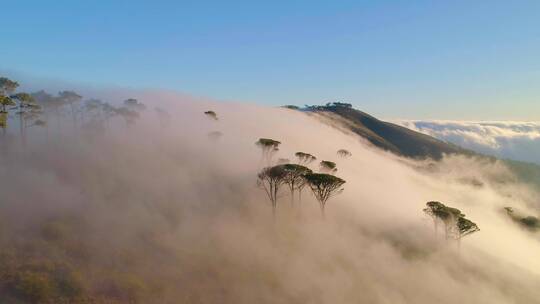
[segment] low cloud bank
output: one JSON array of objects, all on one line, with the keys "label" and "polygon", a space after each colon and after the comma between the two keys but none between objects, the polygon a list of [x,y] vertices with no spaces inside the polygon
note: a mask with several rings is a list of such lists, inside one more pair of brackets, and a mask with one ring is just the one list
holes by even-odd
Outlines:
[{"label": "low cloud bank", "polygon": [[[534,303],[540,296],[540,244],[537,235],[526,232],[500,212],[504,206],[513,206],[534,214],[538,208],[538,192],[518,183],[510,171],[498,162],[451,156],[440,162],[403,159],[369,146],[357,137],[345,134],[303,113],[292,110],[197,100],[169,93],[126,92],[125,97],[136,97],[148,107],[135,124],[126,124],[122,119],[114,118],[103,128],[89,122],[84,126],[74,126],[69,115],[57,121],[53,115],[48,129],[30,129],[26,144],[22,146],[15,130],[8,130],[0,161],[0,299],[6,302],[23,297],[35,297],[35,283],[45,288],[39,290],[51,303],[61,292],[73,303],[87,297],[97,303],[507,303]],[[256,175],[262,166],[261,150],[254,144],[261,136],[282,142],[274,158],[287,158],[294,162],[294,153],[300,151],[311,153],[319,159],[310,166],[317,171],[320,159],[337,162],[337,176],[346,180],[344,192],[330,199],[323,221],[314,197],[304,190],[302,201],[291,204],[286,191],[280,193],[275,222],[265,192],[256,187]],[[463,239],[460,251],[455,243],[435,234],[432,223],[422,211],[426,201],[439,200],[462,211],[480,226],[481,231]],[[353,156],[341,159],[335,152],[346,148]],[[167,119],[153,111],[154,106],[167,111]],[[215,110],[217,120],[202,113]],[[209,138],[208,134],[218,130],[222,136]]]},{"label": "low cloud bank", "polygon": [[398,123],[406,127],[478,152],[495,156],[502,158],[531,162],[540,163],[540,122],[513,122],[509,121],[493,122],[444,121],[398,121]]}]

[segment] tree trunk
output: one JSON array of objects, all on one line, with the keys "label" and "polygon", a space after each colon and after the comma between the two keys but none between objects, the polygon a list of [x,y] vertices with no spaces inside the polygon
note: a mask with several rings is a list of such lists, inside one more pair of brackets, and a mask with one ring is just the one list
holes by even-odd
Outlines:
[{"label": "tree trunk", "polygon": [[24,130],[24,121],[22,111],[19,115],[19,126],[21,141],[23,148],[26,146],[26,138]]},{"label": "tree trunk", "polygon": [[291,201],[291,207],[294,207],[294,189],[291,189],[291,198],[290,203]]},{"label": "tree trunk", "polygon": [[75,131],[77,128],[77,122],[74,108],[74,104],[72,103],[70,103],[71,112],[73,121],[73,126]]}]

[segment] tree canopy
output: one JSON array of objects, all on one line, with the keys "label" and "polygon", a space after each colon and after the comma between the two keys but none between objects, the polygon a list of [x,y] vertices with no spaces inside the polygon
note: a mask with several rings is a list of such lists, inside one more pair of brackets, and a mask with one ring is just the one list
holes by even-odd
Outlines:
[{"label": "tree canopy", "polygon": [[295,155],[297,157],[298,161],[299,164],[303,165],[307,165],[311,163],[316,160],[316,157],[308,153],[302,152],[296,152]]},{"label": "tree canopy", "polygon": [[320,168],[321,172],[330,173],[335,173],[337,170],[337,166],[335,162],[327,161],[324,160],[320,162]]},{"label": "tree canopy", "polygon": [[304,179],[305,178],[314,195],[318,201],[320,205],[321,211],[324,215],[325,206],[329,198],[338,194],[342,192],[342,186],[346,181],[340,178],[333,175],[321,173],[309,173],[304,175]]},{"label": "tree canopy", "polygon": [[465,217],[465,215],[459,209],[447,206],[441,202],[435,201],[426,202],[426,207],[422,210],[433,219],[436,228],[439,221],[443,223],[445,227],[445,238],[452,237],[458,240],[465,236],[469,235],[480,230],[476,224]]},{"label": "tree canopy", "polygon": [[337,151],[337,155],[343,158],[344,158],[352,156],[352,153],[345,149],[341,149]]},{"label": "tree canopy", "polygon": [[218,118],[216,112],[215,112],[211,110],[207,110],[209,111],[205,111],[204,114],[208,117],[214,120],[218,120]]},{"label": "tree canopy", "polygon": [[297,164],[291,164],[287,163],[287,164],[282,165],[286,173],[284,178],[285,182],[288,186],[291,194],[291,202],[294,203],[294,191],[298,190],[300,195],[300,193],[305,186],[306,182],[305,175],[312,173],[312,170],[304,166]]},{"label": "tree canopy", "polygon": [[283,165],[278,165],[271,167],[265,167],[258,173],[257,186],[263,189],[266,193],[271,203],[273,214],[275,217],[275,211],[277,207],[277,203],[280,186],[284,184],[287,173]]}]

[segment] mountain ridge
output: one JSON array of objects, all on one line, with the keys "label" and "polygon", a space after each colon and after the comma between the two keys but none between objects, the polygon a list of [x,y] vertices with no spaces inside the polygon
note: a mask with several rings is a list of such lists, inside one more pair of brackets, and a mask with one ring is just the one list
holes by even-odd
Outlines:
[{"label": "mountain ridge", "polygon": [[301,108],[294,106],[284,106],[289,109],[298,110],[313,115],[317,115],[332,122],[334,126],[355,134],[365,139],[374,146],[383,150],[391,152],[399,156],[416,159],[428,159],[440,160],[446,155],[462,155],[470,157],[477,157],[494,161],[501,161],[517,176],[520,181],[540,187],[540,166],[531,163],[508,159],[500,159],[494,156],[484,154],[464,148],[455,144],[443,141],[429,135],[418,132],[397,124],[381,120],[369,114],[354,108],[348,103],[333,102],[322,106],[314,105]]}]

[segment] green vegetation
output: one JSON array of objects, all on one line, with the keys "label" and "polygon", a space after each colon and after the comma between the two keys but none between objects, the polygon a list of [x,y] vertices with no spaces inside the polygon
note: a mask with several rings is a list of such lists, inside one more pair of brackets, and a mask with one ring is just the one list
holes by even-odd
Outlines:
[{"label": "green vegetation", "polygon": [[285,170],[284,165],[278,165],[271,167],[267,167],[261,170],[258,174],[257,184],[260,188],[264,189],[271,203],[273,216],[275,217],[277,205],[277,203],[279,196],[279,190],[282,185],[286,183],[285,179],[287,175],[287,171]]},{"label": "green vegetation", "polygon": [[296,156],[298,160],[298,164],[303,165],[308,165],[317,159],[316,157],[308,153],[302,152],[296,152],[295,155]]},{"label": "green vegetation", "polygon": [[337,166],[335,162],[327,161],[324,160],[320,162],[320,171],[324,173],[333,173],[337,172]]},{"label": "green vegetation", "polygon": [[503,209],[507,212],[506,213],[514,222],[518,223],[523,227],[531,231],[540,231],[540,219],[536,216],[528,215],[524,215],[519,212],[515,211],[514,208],[510,207],[506,207]]},{"label": "green vegetation", "polygon": [[352,153],[347,150],[343,149],[341,149],[337,151],[337,155],[340,157],[344,158],[351,157],[352,155]]},{"label": "green vegetation", "polygon": [[262,149],[262,160],[268,165],[270,165],[273,157],[279,150],[278,146],[282,143],[280,142],[272,139],[266,138],[260,138],[255,144]]},{"label": "green vegetation", "polygon": [[480,231],[477,225],[473,222],[464,217],[466,216],[459,209],[447,206],[442,203],[435,201],[431,201],[425,204],[427,206],[423,211],[433,219],[436,234],[439,222],[444,223],[445,238],[448,239],[451,237],[455,239],[459,242],[462,238],[473,233]]},{"label": "green vegetation", "polygon": [[306,183],[305,174],[311,174],[312,170],[304,166],[296,164],[284,164],[283,167],[286,173],[284,178],[284,182],[288,185],[290,191],[291,197],[291,204],[294,204],[294,193],[296,189],[299,194],[299,200],[301,200],[301,193],[303,188],[305,187]]},{"label": "green vegetation", "polygon": [[210,111],[205,111],[204,114],[208,117],[214,120],[218,120],[217,114],[213,111],[209,110]]}]

